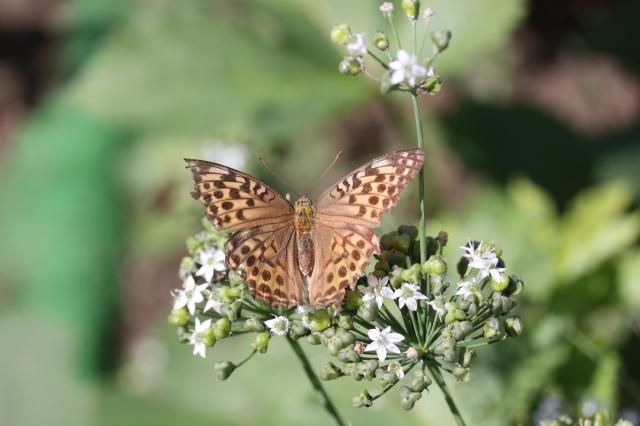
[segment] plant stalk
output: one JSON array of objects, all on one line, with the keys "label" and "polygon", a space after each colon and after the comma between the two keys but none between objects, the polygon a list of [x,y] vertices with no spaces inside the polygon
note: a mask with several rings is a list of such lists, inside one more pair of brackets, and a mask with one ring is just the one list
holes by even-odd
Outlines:
[{"label": "plant stalk", "polygon": [[301,363],[308,378],[315,390],[320,394],[324,401],[324,407],[333,418],[335,422],[338,426],[346,426],[346,424],[340,415],[336,408],[313,369],[308,359],[297,341],[291,338],[287,337],[288,342]]},{"label": "plant stalk", "polygon": [[[420,253],[420,260],[422,264],[426,261],[426,230],[425,207],[425,191],[424,164],[419,171],[419,196],[420,216],[419,231]],[[424,152],[424,136],[417,94],[413,93],[412,96],[412,101],[416,127],[416,135],[418,147]]]},{"label": "plant stalk", "polygon": [[447,385],[438,367],[430,362],[426,360],[426,365],[438,386],[442,392],[450,410],[458,426],[466,426],[461,414],[456,405],[450,393]]}]

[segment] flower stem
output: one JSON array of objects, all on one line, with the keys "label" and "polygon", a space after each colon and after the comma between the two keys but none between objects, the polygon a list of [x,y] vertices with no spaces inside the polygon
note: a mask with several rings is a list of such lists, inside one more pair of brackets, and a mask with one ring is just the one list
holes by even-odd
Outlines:
[{"label": "flower stem", "polygon": [[450,393],[446,383],[437,365],[432,364],[432,362],[426,361],[426,365],[438,386],[442,392],[450,410],[458,426],[467,426],[463,419]]},{"label": "flower stem", "polygon": [[307,376],[315,390],[321,395],[324,401],[324,406],[327,411],[333,418],[338,426],[346,426],[346,424],[341,417],[319,379],[313,370],[311,364],[296,340],[288,337],[287,339],[294,352],[300,361]]},{"label": "flower stem", "polygon": [[[426,232],[425,209],[424,164],[419,173],[419,190],[420,218],[419,231],[420,253],[420,260],[422,264],[426,261]],[[418,147],[424,152],[424,136],[419,107],[417,94],[413,94],[412,99],[415,120],[416,128],[416,135]],[[431,296],[428,293],[427,296]]]}]

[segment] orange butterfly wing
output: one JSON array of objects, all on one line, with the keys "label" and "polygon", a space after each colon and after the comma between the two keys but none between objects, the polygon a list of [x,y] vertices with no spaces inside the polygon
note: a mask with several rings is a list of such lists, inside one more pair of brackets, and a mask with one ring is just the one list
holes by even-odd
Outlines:
[{"label": "orange butterfly wing", "polygon": [[193,172],[194,184],[193,198],[203,201],[206,207],[206,215],[216,228],[233,232],[225,247],[226,261],[228,268],[235,270],[241,269],[241,274],[254,296],[269,303],[283,305],[289,307],[302,304],[304,283],[297,264],[293,218],[294,211],[289,202],[274,190],[251,176],[220,164],[199,160],[185,159],[187,166]]},{"label": "orange butterfly wing", "polygon": [[417,174],[423,165],[424,157],[421,149],[398,151],[381,156],[366,164],[344,177],[322,194],[319,199],[316,212],[316,226],[314,230],[314,268],[309,280],[309,293],[310,303],[323,305],[340,302],[348,285],[353,287],[368,265],[370,256],[379,251],[378,238],[372,230],[380,224],[382,215],[396,205],[402,191]]}]

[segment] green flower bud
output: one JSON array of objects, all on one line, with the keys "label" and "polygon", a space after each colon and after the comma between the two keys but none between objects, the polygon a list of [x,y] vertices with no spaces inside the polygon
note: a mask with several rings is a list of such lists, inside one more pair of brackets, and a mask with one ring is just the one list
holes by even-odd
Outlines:
[{"label": "green flower bud", "polygon": [[404,385],[400,387],[399,392],[400,396],[403,397],[407,397],[413,393],[414,392],[412,389],[405,385]]},{"label": "green flower bud", "polygon": [[324,330],[329,327],[331,323],[331,319],[327,310],[322,308],[313,312],[309,320],[310,324],[310,329],[313,331],[319,332]]},{"label": "green flower bud", "polygon": [[190,318],[189,313],[185,308],[175,310],[171,311],[170,316],[169,314],[168,320],[169,324],[175,326],[184,326],[188,324]]},{"label": "green flower bud", "polygon": [[464,382],[468,382],[470,379],[470,372],[468,368],[460,367],[462,366],[456,366],[452,372],[453,376],[459,381]]},{"label": "green flower bud", "polygon": [[339,338],[333,337],[327,340],[327,349],[331,356],[337,356],[339,351],[343,347],[342,343]]},{"label": "green flower bud", "polygon": [[461,366],[462,365],[464,367],[468,367],[475,356],[476,352],[473,350],[469,349],[465,349],[463,353]]},{"label": "green flower bud", "polygon": [[518,317],[513,317],[505,319],[505,330],[508,335],[513,337],[521,335],[523,330],[522,320]]},{"label": "green flower bud", "polygon": [[444,275],[431,275],[429,278],[433,295],[437,296],[443,294],[449,286],[449,282],[445,280]]},{"label": "green flower bud", "polygon": [[312,333],[306,336],[306,342],[312,345],[319,345],[321,342],[321,338],[319,334],[315,333]]},{"label": "green flower bud", "polygon": [[345,300],[346,308],[352,311],[358,310],[359,307],[363,304],[361,295],[359,291],[355,290],[346,290]]},{"label": "green flower bud", "polygon": [[460,277],[464,277],[466,275],[468,268],[469,263],[469,259],[465,257],[461,257],[457,265],[457,270]]},{"label": "green flower bud", "polygon": [[421,392],[427,388],[432,382],[429,377],[425,375],[424,371],[418,370],[413,374],[413,378],[409,386],[413,392]]},{"label": "green flower bud", "polygon": [[367,391],[365,388],[360,394],[356,396],[352,399],[352,403],[353,407],[357,408],[364,407],[368,407],[372,406],[373,402],[371,398],[371,396]]},{"label": "green flower bud", "polygon": [[339,68],[340,73],[344,75],[353,76],[358,75],[362,71],[363,67],[362,61],[354,57],[348,56],[343,59],[340,63]]},{"label": "green flower bud", "polygon": [[426,237],[427,243],[427,258],[428,258],[434,255],[438,252],[439,248],[439,244],[435,238],[431,237]]},{"label": "green flower bud", "polygon": [[492,304],[491,309],[494,314],[500,314],[507,313],[513,308],[514,304],[514,300],[508,297],[503,296],[498,293],[494,293],[493,298],[491,302]]},{"label": "green flower bud", "polygon": [[495,336],[499,335],[500,331],[500,324],[498,319],[494,317],[490,317],[492,318],[488,318],[483,327],[483,333],[484,337],[491,338],[495,337]]},{"label": "green flower bud", "polygon": [[378,314],[378,307],[373,299],[366,303],[365,303],[358,309],[358,313],[361,317],[367,321],[374,321]]},{"label": "green flower bud", "polygon": [[405,395],[401,395],[401,407],[406,410],[411,410],[414,406],[417,401],[422,397],[422,393],[418,392],[410,392]]},{"label": "green flower bud", "polygon": [[382,370],[377,370],[379,371],[383,371],[379,374],[378,379],[378,380],[381,386],[384,387],[390,386],[395,384],[398,380],[398,379],[395,373],[391,372],[387,372]]},{"label": "green flower bud", "polygon": [[341,312],[338,316],[337,321],[337,326],[345,330],[349,330],[353,328],[353,316],[350,314],[345,312]]},{"label": "green flower bud", "polygon": [[321,380],[327,381],[336,379],[343,376],[344,374],[334,363],[329,362],[321,370],[319,375]]},{"label": "green flower bud", "polygon": [[442,83],[442,79],[438,76],[428,76],[424,81],[420,89],[431,94],[435,94],[441,91]]},{"label": "green flower bud", "polygon": [[398,231],[400,234],[407,235],[413,240],[417,238],[418,234],[418,230],[415,226],[403,224],[399,226]]},{"label": "green flower bud", "polygon": [[352,33],[350,26],[346,24],[339,24],[333,26],[330,34],[332,42],[343,45],[347,43]]},{"label": "green flower bud", "polygon": [[218,378],[223,381],[230,377],[234,370],[236,369],[236,365],[231,362],[227,361],[218,362],[214,365],[214,369]]},{"label": "green flower bud", "polygon": [[415,21],[418,17],[420,9],[420,4],[419,0],[402,0],[401,5],[402,8],[405,12],[410,21]]},{"label": "green flower bud", "polygon": [[503,293],[509,296],[515,296],[519,294],[523,289],[524,284],[522,280],[518,277],[514,275],[510,275],[512,276],[509,276],[509,284],[507,288]]},{"label": "green flower bud", "polygon": [[390,42],[389,41],[388,37],[382,32],[381,31],[377,31],[374,36],[373,43],[378,49],[382,51],[386,51],[389,47]]},{"label": "green flower bud", "polygon": [[447,309],[447,313],[445,316],[445,324],[450,324],[456,321],[462,320],[466,319],[466,315],[464,311],[460,309],[456,303],[450,302]]},{"label": "green flower bud", "polygon": [[193,258],[189,256],[186,256],[181,260],[179,268],[180,272],[180,277],[184,279],[185,278],[195,269],[195,262]]},{"label": "green flower bud", "polygon": [[222,339],[226,337],[230,334],[231,328],[231,321],[226,318],[221,318],[214,323],[213,329],[216,339]]},{"label": "green flower bud", "polygon": [[229,271],[228,273],[228,277],[229,283],[231,287],[240,287],[244,286],[244,282],[241,277],[237,272],[233,271]]},{"label": "green flower bud", "polygon": [[345,362],[342,367],[342,370],[344,374],[352,375],[355,370],[356,372],[357,366],[357,364],[353,362]]},{"label": "green flower bud", "polygon": [[431,38],[435,52],[439,53],[445,50],[449,45],[451,39],[451,35],[452,35],[450,31],[432,31],[431,34]]},{"label": "green flower bud", "polygon": [[356,340],[356,338],[354,334],[346,330],[340,328],[336,332],[335,338],[339,339],[342,345],[342,347],[346,347],[346,346],[355,344]]},{"label": "green flower bud", "polygon": [[497,257],[501,257],[503,253],[502,248],[497,245],[497,244],[493,242],[488,242],[490,243],[484,243],[484,248],[485,250],[493,252]]},{"label": "green flower bud", "polygon": [[261,321],[260,322],[257,318],[251,317],[244,321],[243,328],[245,331],[254,332],[259,332],[264,331],[264,327]]},{"label": "green flower bud", "polygon": [[289,328],[289,333],[288,331],[289,336],[293,338],[293,339],[297,339],[307,335],[309,331],[302,323],[298,322],[292,322]]},{"label": "green flower bud", "polygon": [[456,342],[453,338],[449,337],[443,340],[439,345],[434,348],[434,352],[438,355],[440,355],[448,361],[453,363],[457,359],[456,354],[457,354],[456,349]]},{"label": "green flower bud", "polygon": [[393,238],[392,242],[393,246],[393,248],[404,254],[404,253],[408,253],[411,243],[411,237],[405,234],[401,234]]},{"label": "green flower bud", "polygon": [[177,333],[179,342],[181,343],[185,343],[189,342],[191,334],[187,329],[187,328],[182,326],[177,328]]},{"label": "green flower bud", "polygon": [[378,271],[382,271],[386,273],[391,269],[389,264],[388,262],[384,260],[380,260],[375,264],[374,269]]},{"label": "green flower bud", "polygon": [[251,346],[255,349],[260,353],[266,353],[268,348],[269,340],[269,336],[267,332],[262,332],[257,334]]},{"label": "green flower bud", "polygon": [[358,353],[356,352],[355,352],[354,348],[351,344],[350,346],[340,349],[337,353],[337,358],[342,362],[357,362],[361,359]]},{"label": "green flower bud", "polygon": [[[404,268],[406,265],[406,254],[402,252],[395,249],[393,249],[388,252],[387,260],[392,270],[396,267],[400,268]],[[401,238],[399,237],[393,237],[396,238]]]},{"label": "green flower bud", "polygon": [[241,300],[236,300],[235,302],[229,305],[223,306],[223,311],[228,319],[233,322],[239,319],[242,311],[242,304]]},{"label": "green flower bud", "polygon": [[507,288],[509,284],[510,279],[509,278],[506,274],[501,274],[498,280],[494,279],[493,276],[490,280],[490,283],[494,290],[501,292]]},{"label": "green flower bud", "polygon": [[205,331],[203,338],[203,342],[205,346],[211,348],[215,346],[216,340],[215,331],[213,327],[211,327]]},{"label": "green flower bud", "polygon": [[473,327],[470,321],[463,321],[455,322],[451,330],[451,334],[453,338],[457,341],[461,341],[465,339],[469,334],[473,332]]},{"label": "green flower bud", "polygon": [[380,240],[380,245],[382,250],[390,250],[393,246],[393,238],[398,235],[398,232],[394,231],[391,232],[383,235]]},{"label": "green flower bud", "polygon": [[446,263],[442,257],[438,256],[431,256],[427,261],[422,264],[422,269],[423,273],[433,275],[443,275],[446,273],[447,267]]}]

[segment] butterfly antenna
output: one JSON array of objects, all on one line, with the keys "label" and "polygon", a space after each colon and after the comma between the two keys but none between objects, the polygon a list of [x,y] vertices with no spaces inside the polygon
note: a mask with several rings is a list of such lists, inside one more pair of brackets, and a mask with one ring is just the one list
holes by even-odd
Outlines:
[{"label": "butterfly antenna", "polygon": [[258,156],[257,158],[260,163],[264,166],[266,170],[270,173],[284,186],[296,195],[297,199],[298,198],[300,197],[298,193],[292,188],[284,182],[284,180],[279,177],[262,156]]},{"label": "butterfly antenna", "polygon": [[343,151],[339,151],[336,155],[332,162],[330,164],[321,175],[316,182],[316,183],[313,187],[311,193],[316,187],[316,186],[334,166],[339,159],[342,155]]}]

